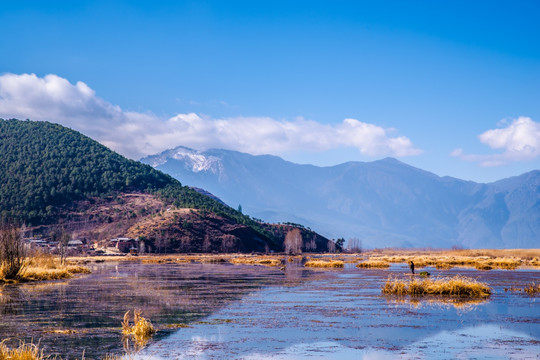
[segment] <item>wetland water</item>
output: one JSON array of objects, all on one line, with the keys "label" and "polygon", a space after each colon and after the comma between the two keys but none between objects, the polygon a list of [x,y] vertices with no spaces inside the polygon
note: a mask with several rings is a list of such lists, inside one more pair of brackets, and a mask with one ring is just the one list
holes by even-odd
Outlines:
[{"label": "wetland water", "polygon": [[443,271],[427,268],[433,276],[463,274],[488,283],[495,291],[488,301],[455,304],[433,299],[417,299],[381,296],[380,289],[390,275],[404,276],[407,266],[397,265],[387,270],[358,269],[351,265],[341,270],[313,270],[290,264],[283,273],[280,269],[257,266],[220,264],[140,264],[132,262],[90,264],[93,274],[66,281],[3,286],[0,293],[0,337],[39,341],[46,353],[72,358],[99,358],[108,353],[123,353],[120,323],[126,310],[137,308],[157,327],[158,333],[136,357],[143,359],[366,359],[500,358],[538,359],[540,351],[540,298],[504,291],[508,287],[522,287],[540,279],[538,270],[506,271],[502,270],[480,271],[459,268]]}]

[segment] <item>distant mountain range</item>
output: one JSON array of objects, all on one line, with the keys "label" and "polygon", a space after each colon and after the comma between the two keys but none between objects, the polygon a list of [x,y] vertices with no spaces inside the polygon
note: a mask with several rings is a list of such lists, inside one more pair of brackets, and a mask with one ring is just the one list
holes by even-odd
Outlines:
[{"label": "distant mountain range", "polygon": [[328,237],[358,238],[365,247],[401,246],[406,247],[523,248],[540,247],[540,171],[534,171],[518,176],[487,184],[477,183],[450,177],[440,177],[434,174],[411,166],[392,158],[371,162],[350,162],[330,167],[321,167],[291,163],[275,156],[256,156],[233,151],[215,149],[202,152],[183,147],[178,147],[157,155],[146,157],[142,161],[181,180],[183,184],[203,188],[233,207],[240,205],[245,213],[265,221],[301,223]]}]

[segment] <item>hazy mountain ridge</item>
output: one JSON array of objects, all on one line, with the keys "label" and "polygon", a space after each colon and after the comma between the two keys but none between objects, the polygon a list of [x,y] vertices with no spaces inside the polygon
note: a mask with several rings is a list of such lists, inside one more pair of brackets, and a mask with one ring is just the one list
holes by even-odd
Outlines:
[{"label": "hazy mountain ridge", "polygon": [[[275,156],[254,156],[233,151],[214,149],[203,152],[181,148],[182,157],[167,158],[167,152],[141,160],[146,163],[155,163],[155,157],[160,159],[157,168],[190,185],[201,187],[211,192],[233,207],[241,203],[245,213],[270,221],[290,221],[302,223],[329,237],[357,237],[367,246],[423,246],[446,247],[454,246],[475,247],[537,247],[540,236],[540,170],[488,184],[478,183],[445,176],[441,177],[390,158],[369,162],[350,162],[330,167],[294,164]],[[195,161],[202,165],[193,170]]]}]

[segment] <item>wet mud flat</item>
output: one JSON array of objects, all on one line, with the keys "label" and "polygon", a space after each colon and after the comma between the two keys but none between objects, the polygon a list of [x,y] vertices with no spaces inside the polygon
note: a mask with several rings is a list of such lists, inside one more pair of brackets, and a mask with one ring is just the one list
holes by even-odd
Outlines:
[{"label": "wet mud flat", "polygon": [[507,291],[504,288],[523,286],[540,278],[539,270],[494,270],[487,272],[464,269],[442,271],[426,268],[435,276],[463,274],[487,283],[495,290],[489,299],[466,302],[433,297],[425,298],[382,296],[380,289],[389,276],[408,276],[406,266],[393,265],[388,269],[358,269],[351,265],[339,270],[304,269],[300,264],[288,264],[285,270],[260,266],[221,264],[144,264],[124,262],[91,265],[93,274],[65,281],[6,286],[1,289],[0,306],[0,337],[39,341],[46,353],[72,358],[99,358],[108,353],[122,354],[123,348],[120,324],[125,311],[137,308],[156,326],[158,332],[137,357],[141,358],[186,359],[319,359],[403,358],[410,359],[453,358],[537,358],[540,347],[540,297]]}]

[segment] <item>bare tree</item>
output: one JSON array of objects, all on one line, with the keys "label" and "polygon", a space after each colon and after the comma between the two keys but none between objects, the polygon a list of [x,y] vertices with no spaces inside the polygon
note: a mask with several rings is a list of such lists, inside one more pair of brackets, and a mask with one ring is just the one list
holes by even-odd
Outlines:
[{"label": "bare tree", "polygon": [[311,240],[305,243],[305,247],[306,251],[310,252],[311,251],[316,251],[317,247],[316,241],[316,237],[315,234]]},{"label": "bare tree", "polygon": [[5,279],[18,279],[21,275],[25,265],[26,253],[19,229],[13,225],[2,223],[0,226],[0,275]]},{"label": "bare tree", "polygon": [[303,241],[300,229],[294,228],[287,232],[284,243],[284,251],[289,254],[293,254],[302,253]]},{"label": "bare tree", "polygon": [[67,232],[64,226],[60,226],[53,231],[51,235],[51,239],[58,242],[59,249],[61,260],[61,264],[63,265],[65,261],[66,255],[66,249],[71,239],[71,235]]},{"label": "bare tree", "polygon": [[234,251],[236,247],[237,239],[234,235],[228,234],[226,234],[221,237],[221,242],[222,242],[221,246],[223,252],[230,252]]},{"label": "bare tree", "polygon": [[209,234],[206,234],[203,241],[202,246],[202,251],[205,252],[209,252],[211,248],[211,243]]},{"label": "bare tree", "polygon": [[334,253],[336,250],[336,245],[333,241],[329,240],[327,243],[328,252],[330,253]]},{"label": "bare tree", "polygon": [[347,248],[349,252],[356,253],[361,253],[362,251],[362,247],[361,242],[358,238],[354,237],[352,238],[350,238],[347,242]]}]

